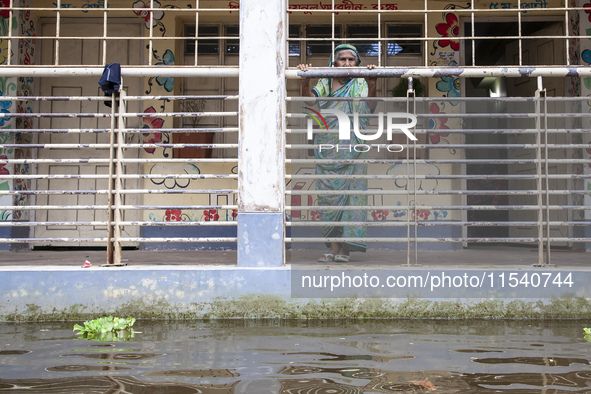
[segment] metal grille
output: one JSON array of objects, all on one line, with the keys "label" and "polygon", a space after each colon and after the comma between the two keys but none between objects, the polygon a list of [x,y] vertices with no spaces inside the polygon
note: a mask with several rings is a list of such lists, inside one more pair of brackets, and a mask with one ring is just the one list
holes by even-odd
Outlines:
[{"label": "metal grille", "polygon": [[[236,175],[231,171],[223,174],[199,169],[219,163],[221,169],[236,167],[235,144],[195,143],[174,143],[170,141],[174,133],[237,133],[237,127],[207,128],[194,125],[190,128],[160,128],[151,131],[145,126],[163,122],[163,116],[179,120],[206,117],[237,117],[236,112],[191,112],[187,111],[152,114],[126,111],[135,102],[148,99],[175,100],[184,103],[200,100],[236,100],[237,96],[127,96],[123,91],[120,97],[18,97],[6,98],[12,101],[42,101],[54,108],[64,102],[96,103],[106,111],[83,113],[40,112],[36,113],[8,113],[6,117],[36,119],[43,124],[54,125],[65,119],[69,120],[98,119],[99,128],[68,128],[48,127],[27,129],[7,128],[2,132],[16,135],[21,142],[16,144],[2,144],[0,148],[36,151],[36,158],[3,159],[5,165],[26,166],[35,172],[2,175],[2,179],[23,181],[32,186],[17,190],[0,192],[28,204],[13,206],[1,206],[0,210],[17,211],[17,217],[29,217],[28,221],[0,222],[2,226],[30,228],[36,236],[19,238],[3,238],[2,242],[41,245],[87,246],[108,244],[111,251],[120,253],[123,246],[136,246],[140,243],[167,243],[188,242],[194,246],[210,243],[224,243],[230,247],[236,242],[236,237],[192,236],[142,237],[140,230],[150,226],[235,226],[236,207]],[[211,158],[198,152],[221,148],[232,152],[225,158]],[[191,149],[195,158],[175,158],[171,152]],[[157,149],[163,150],[163,158],[142,158],[142,152],[152,152]],[[218,205],[212,197],[226,196],[227,203]],[[138,124],[138,119],[143,119],[144,127],[126,127],[128,123]],[[57,232],[61,234],[73,233],[71,237],[58,237],[50,235]],[[161,163],[167,164],[165,173],[158,169]],[[111,105],[110,111],[103,105],[104,101]],[[226,221],[217,221],[221,215]],[[162,197],[169,202],[163,204]],[[194,220],[202,216],[205,220]],[[120,254],[114,260],[120,261]]]},{"label": "metal grille", "polygon": [[[376,230],[365,240],[376,248],[399,248],[407,251],[407,264],[419,264],[421,246],[436,245],[452,250],[473,243],[517,243],[537,246],[540,264],[551,264],[551,247],[578,248],[591,240],[584,235],[588,222],[589,104],[583,78],[591,77],[582,36],[588,9],[575,2],[533,1],[452,3],[375,0],[288,0],[286,86],[289,107],[287,201],[287,244],[318,244],[328,240],[320,236],[299,236],[293,232],[300,228],[317,235],[324,223],[310,219],[315,194],[312,187],[316,175],[297,171],[315,164],[304,136],[306,116],[300,109],[297,63],[314,64],[306,77],[378,76],[378,100],[384,113],[397,108],[417,115],[417,143],[400,140],[404,152],[373,151],[367,161],[373,205],[363,207],[369,218],[363,225]],[[2,90],[0,155],[2,195],[0,228],[11,228],[12,235],[0,238],[2,244],[94,246],[108,244],[110,262],[119,262],[121,247],[143,243],[235,247],[237,237],[215,236],[217,227],[234,227],[237,207],[238,53],[242,50],[238,36],[239,1],[96,1],[60,0],[42,5],[28,0],[12,0],[0,10],[0,86]],[[362,51],[363,64],[376,63],[376,70],[325,68],[332,48],[343,42],[354,42]],[[96,84],[105,66],[116,61],[123,66],[123,93],[117,97],[102,97]],[[76,91],[63,82],[74,78],[92,87]],[[187,226],[207,228],[203,236],[188,236]],[[197,143],[193,137],[213,133],[215,139]],[[404,98],[392,98],[392,92],[401,85]],[[552,58],[533,54],[539,45]],[[416,87],[419,82],[426,88],[423,98]],[[302,180],[308,189],[293,187]],[[166,165],[172,172],[156,171]],[[240,75],[254,80],[261,75]],[[498,89],[503,82],[512,89]],[[166,228],[166,236],[156,234]],[[414,77],[412,90],[408,78]]]},{"label": "metal grille", "polygon": [[[314,175],[314,166],[324,161],[310,157],[310,150],[322,147],[311,142],[287,144],[292,157],[304,157],[289,160],[291,186],[287,192],[292,236],[286,240],[294,243],[293,248],[314,249],[313,243],[341,242],[346,239],[321,237],[317,228],[327,226],[365,226],[372,229],[365,238],[345,240],[369,243],[368,254],[372,249],[407,250],[407,264],[415,265],[421,262],[419,245],[438,244],[465,246],[472,243],[527,244],[538,247],[540,265],[551,264],[550,250],[555,247],[582,248],[581,243],[590,241],[581,230],[590,223],[585,217],[584,199],[590,192],[583,189],[584,180],[590,177],[582,171],[589,161],[581,157],[580,149],[590,148],[588,143],[582,143],[582,135],[590,130],[581,124],[588,124],[590,114],[578,112],[587,99],[546,97],[544,89],[531,98],[415,98],[410,90],[408,99],[381,99],[376,113],[390,107],[406,108],[417,116],[418,121],[415,131],[419,142],[398,140],[396,148],[388,151],[391,141],[384,141],[380,144],[368,143],[356,149],[375,153],[364,160],[338,160],[333,162],[342,164],[363,163],[368,167],[368,175],[356,176],[369,182],[368,189],[364,191],[335,191],[315,190],[315,181],[322,179],[343,179],[342,175]],[[370,197],[367,206],[322,207],[315,203],[319,194],[364,194]],[[365,210],[367,219],[363,222],[335,223],[321,221],[321,210]],[[293,141],[309,131],[301,126],[301,119],[309,116],[303,112],[293,112],[290,117],[291,122],[290,135]],[[450,115],[433,111],[433,107],[449,106],[453,102],[462,107],[461,113]],[[447,127],[449,119],[459,119],[460,128]],[[373,134],[376,122],[366,133]],[[294,103],[302,99],[292,98]]]}]

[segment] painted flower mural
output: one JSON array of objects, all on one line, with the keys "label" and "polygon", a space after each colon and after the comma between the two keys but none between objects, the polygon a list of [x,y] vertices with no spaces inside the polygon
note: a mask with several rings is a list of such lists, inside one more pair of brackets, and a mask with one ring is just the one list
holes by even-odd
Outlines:
[{"label": "painted flower mural", "polygon": [[[448,129],[450,128],[446,125],[448,118],[441,117],[436,117],[429,119],[429,128],[439,130],[444,129]],[[447,137],[450,133],[430,133],[429,136],[430,142],[433,144],[437,144],[441,141],[441,137]],[[438,115],[443,114],[440,108],[435,102],[430,105],[429,111],[431,114]]]},{"label": "painted flower mural", "polygon": [[460,47],[459,40],[451,38],[459,37],[459,25],[458,20],[456,14],[449,13],[445,15],[446,22],[444,23],[437,24],[436,27],[437,32],[445,38],[439,40],[438,44],[442,47],[449,47],[455,51],[459,51]]},{"label": "painted flower mural", "polygon": [[591,23],[591,3],[587,3],[583,5],[584,9],[585,9],[585,13],[589,14],[588,15],[588,18]]},{"label": "painted flower mural", "polygon": [[[156,81],[159,85],[164,87],[167,92],[171,92],[174,87],[174,78],[170,77],[156,77]],[[167,49],[162,57],[160,62],[156,63],[157,66],[161,66],[174,65],[174,61],[175,61],[173,52],[171,50]]]},{"label": "painted flower mural", "polygon": [[[164,123],[164,119],[150,116],[147,116],[142,118],[143,125],[142,129],[158,129],[162,128]],[[142,132],[143,139],[143,143],[148,144],[158,143],[162,141],[162,133],[158,132]],[[153,114],[157,112],[153,107],[149,107],[143,112],[146,114]],[[148,153],[154,154],[156,148],[152,147],[145,147],[144,150]]]},{"label": "painted flower mural", "polygon": [[8,40],[0,40],[0,64],[2,64],[6,63],[6,62],[10,55],[9,56],[8,44]]},{"label": "painted flower mural", "polygon": [[387,210],[374,210],[376,211],[372,211],[371,215],[375,221],[383,221],[387,220],[388,214],[389,216],[389,211]]},{"label": "painted flower mural", "polygon": [[[5,164],[0,164],[0,175],[9,175],[9,171],[6,167],[5,169]],[[0,160],[7,160],[7,156],[2,155],[1,157],[0,155]]]},{"label": "painted flower mural", "polygon": [[182,221],[182,210],[176,210],[170,209],[172,210],[166,210],[165,213],[165,221]]},{"label": "painted flower mural", "polygon": [[[436,83],[436,87],[438,91],[445,93],[447,97],[460,97],[459,89],[460,91],[460,79],[452,77],[442,77],[441,80]],[[456,105],[453,102],[452,105]]]},{"label": "painted flower mural", "polygon": [[205,218],[204,216],[205,221],[218,221],[219,219],[219,215],[217,212],[217,210],[205,210],[204,212]]},{"label": "painted flower mural", "polygon": [[[8,108],[10,108],[11,104],[11,102],[9,101],[0,101],[0,113],[5,114],[9,113]],[[0,117],[0,126],[4,126],[5,122],[9,121],[10,119],[10,117]]]},{"label": "painted flower mural", "polygon": [[[138,9],[134,13],[139,16],[143,18],[145,22],[146,28],[150,29],[151,13],[153,14],[152,22],[152,26],[157,26],[159,22],[164,16],[164,11],[158,10],[150,11],[151,7],[151,3],[150,0],[145,1],[137,1],[133,4],[133,8]],[[158,1],[154,0],[154,8],[159,8],[162,6]]]},{"label": "painted flower mural", "polygon": [[10,5],[10,0],[0,0],[0,17],[2,18],[6,18],[6,19],[10,17],[10,13],[8,9],[8,8]]}]

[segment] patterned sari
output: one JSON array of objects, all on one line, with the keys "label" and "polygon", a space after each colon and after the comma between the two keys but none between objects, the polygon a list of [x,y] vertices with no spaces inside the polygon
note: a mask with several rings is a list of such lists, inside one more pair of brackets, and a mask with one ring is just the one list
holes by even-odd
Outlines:
[{"label": "patterned sari", "polygon": [[[316,190],[344,191],[360,191],[367,190],[367,179],[351,179],[349,175],[367,175],[367,164],[349,163],[317,163],[316,168],[316,174],[323,175],[339,175],[339,179],[316,179]],[[347,147],[365,143],[352,132],[350,140],[338,140],[338,121],[336,117],[326,116],[326,122],[331,133],[315,133],[314,144],[345,145],[348,149],[331,149],[315,150],[316,159],[339,160],[366,159],[367,152],[356,152],[352,147],[350,151]],[[321,79],[311,92],[318,97],[368,97],[368,86],[365,80],[360,78],[349,80],[335,91],[331,92],[331,79]],[[367,128],[368,119],[361,115],[372,112],[365,101],[350,101],[324,101],[319,103],[321,109],[336,109],[348,114],[359,113],[359,130]],[[318,205],[338,207],[359,206],[367,205],[367,194],[332,194],[318,196]],[[368,213],[364,210],[336,210],[320,210],[320,217],[321,221],[336,222],[364,222]],[[322,237],[351,238],[366,238],[366,227],[361,226],[322,226]],[[366,244],[363,242],[342,240],[346,244],[350,251],[366,252]],[[351,130],[353,130],[353,117],[351,117]]]}]

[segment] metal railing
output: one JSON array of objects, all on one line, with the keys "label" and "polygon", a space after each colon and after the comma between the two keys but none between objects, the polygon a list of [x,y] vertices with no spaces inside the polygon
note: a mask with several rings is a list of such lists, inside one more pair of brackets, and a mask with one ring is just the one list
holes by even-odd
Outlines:
[{"label": "metal railing", "polygon": [[[12,136],[13,143],[0,143],[0,149],[18,151],[13,158],[1,157],[0,162],[6,168],[14,166],[17,170],[0,176],[0,180],[19,184],[7,190],[0,190],[0,196],[10,197],[14,202],[0,206],[0,211],[11,214],[8,221],[0,221],[0,227],[23,228],[22,236],[0,238],[0,243],[64,246],[107,246],[109,264],[120,264],[122,247],[143,244],[188,242],[206,249],[211,242],[235,249],[236,236],[193,235],[186,228],[236,227],[236,187],[237,143],[215,141],[212,137],[224,135],[227,141],[236,140],[237,126],[214,127],[206,125],[201,126],[194,120],[208,118],[217,124],[225,124],[220,119],[232,119],[230,123],[237,124],[237,113],[233,111],[191,111],[187,109],[174,112],[130,112],[129,107],[148,100],[161,100],[183,103],[201,101],[235,102],[238,96],[129,96],[122,92],[116,97],[6,97],[7,102],[36,101],[53,108],[51,104],[95,103],[96,112],[70,112],[2,113],[5,119],[26,119],[41,126],[37,128],[4,128],[1,132]],[[162,237],[148,229],[162,227],[185,227],[184,235],[166,233]],[[182,134],[186,138],[206,135],[210,140],[186,142],[175,137]],[[71,120],[78,126],[90,118],[96,127],[72,127]],[[222,158],[212,158],[212,150],[223,151]],[[165,117],[174,127],[163,127]],[[111,105],[110,109],[103,107],[103,101]]]},{"label": "metal railing", "polygon": [[[552,265],[551,252],[554,248],[581,249],[591,238],[584,236],[584,228],[589,225],[589,207],[584,205],[584,198],[591,193],[584,185],[591,176],[583,168],[589,164],[581,152],[591,147],[584,139],[591,115],[581,110],[586,104],[586,98],[547,97],[545,89],[539,89],[534,97],[509,98],[415,97],[411,89],[407,98],[379,98],[376,112],[405,111],[416,115],[417,123],[414,133],[419,140],[397,140],[402,152],[386,150],[391,141],[383,139],[364,143],[370,153],[365,159],[337,160],[315,159],[313,152],[323,147],[306,138],[306,119],[311,111],[300,108],[302,101],[310,105],[310,98],[291,97],[292,110],[289,116],[288,171],[287,206],[291,235],[285,240],[292,249],[292,260],[297,258],[297,252],[319,248],[318,244],[334,242],[367,242],[368,249],[407,250],[406,265],[420,265],[421,249],[433,249],[427,244],[437,244],[440,250],[452,250],[472,244],[519,244],[537,246],[539,266]],[[324,163],[367,166],[367,175],[316,175],[315,166]],[[328,190],[315,187],[316,180],[361,179],[368,181],[367,190]],[[318,206],[318,195],[367,195],[368,205]],[[323,236],[320,228],[358,226],[367,228],[367,236],[363,238]],[[322,220],[322,211],[344,210],[364,212],[360,220],[352,222],[327,222]],[[377,126],[371,116],[367,134],[373,134]],[[326,103],[331,99],[315,99]]]}]

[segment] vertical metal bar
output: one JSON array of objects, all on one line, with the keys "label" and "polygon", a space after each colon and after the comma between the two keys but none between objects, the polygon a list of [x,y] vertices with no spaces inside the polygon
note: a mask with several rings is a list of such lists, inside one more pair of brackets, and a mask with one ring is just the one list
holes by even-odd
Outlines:
[{"label": "vertical metal bar", "polygon": [[[199,12],[198,10],[200,5],[199,4],[199,0],[195,0],[195,6],[197,11],[195,13],[195,37],[199,36],[198,35],[199,23]],[[198,64],[198,39],[195,38],[194,43],[195,41],[194,65],[197,66]]]},{"label": "vertical metal bar", "polygon": [[[333,58],[334,55],[335,43],[334,38],[335,40],[335,0],[332,0],[331,25],[332,29],[331,34],[331,46],[332,44],[331,59],[332,57],[334,62],[336,59]],[[343,31],[341,31],[341,35],[343,35]]]},{"label": "vertical metal bar", "polygon": [[60,11],[61,7],[61,0],[57,0],[57,5],[56,3],[57,8],[56,15],[56,23],[55,44],[55,58],[54,65],[59,65],[59,52],[60,43],[59,39],[60,35],[60,26],[61,18],[60,20],[61,15]]},{"label": "vertical metal bar", "polygon": [[[411,220],[411,207],[410,203],[411,199],[410,192],[410,155],[407,147],[406,154],[406,178],[407,182],[406,193],[407,198],[406,202],[407,218],[407,253],[406,266],[411,266],[411,236],[410,232]],[[412,86],[412,77],[408,77],[408,83],[409,85],[407,89],[407,100],[406,104],[408,109],[408,91]]]},{"label": "vertical metal bar", "polygon": [[126,94],[124,90],[121,90],[119,96],[119,107],[117,127],[117,152],[115,160],[115,185],[114,202],[115,206],[114,215],[114,232],[113,236],[114,240],[114,248],[113,265],[122,265],[122,247],[120,239],[121,237],[121,223],[122,219],[121,210],[122,201],[121,200],[122,183],[123,181],[121,177],[124,173],[122,164],[123,156],[123,150],[122,146],[125,141],[124,131],[125,123],[126,103],[125,98]]},{"label": "vertical metal bar", "polygon": [[570,43],[569,38],[570,34],[569,29],[569,17],[568,19],[569,11],[569,0],[565,0],[564,4],[565,10],[565,18],[564,22],[565,30],[565,64],[570,67],[570,61],[569,57],[570,49]]},{"label": "vertical metal bar", "polygon": [[537,189],[538,211],[537,209],[538,216],[538,266],[544,266],[544,242],[543,219],[544,214],[543,207],[542,180],[542,154],[541,143],[542,139],[541,134],[541,107],[540,103],[541,99],[542,83],[542,79],[538,77],[538,88],[535,93],[535,105],[536,115],[535,119],[536,125],[536,183]]},{"label": "vertical metal bar", "polygon": [[430,36],[428,34],[428,4],[427,0],[424,0],[424,11],[425,9],[424,16],[423,37],[423,50],[424,66],[427,67],[429,63],[428,62],[428,42],[426,38],[426,37]]},{"label": "vertical metal bar", "polygon": [[475,57],[476,48],[474,36],[475,36],[475,18],[474,7],[474,3],[472,0],[471,5],[471,11],[472,9],[471,16],[471,33],[472,41],[471,39],[472,57],[472,66],[476,66],[476,55]]},{"label": "vertical metal bar", "polygon": [[107,13],[108,7],[108,0],[105,0],[104,6],[103,17],[103,36],[102,45],[103,49],[102,64],[104,67],[107,63],[107,47],[108,17]]},{"label": "vertical metal bar", "polygon": [[518,14],[518,47],[518,51],[519,65],[522,66],[523,65],[522,60],[522,29],[521,8],[521,0],[518,0],[518,6],[517,4]]},{"label": "vertical metal bar", "polygon": [[7,64],[10,65],[12,64],[12,31],[13,27],[12,23],[13,17],[13,12],[14,0],[10,0],[9,5],[9,11],[8,32],[8,36],[7,59]]},{"label": "vertical metal bar", "polygon": [[148,56],[149,62],[149,66],[152,66],[153,60],[153,55],[152,57],[153,51],[153,20],[154,14],[153,10],[154,8],[154,4],[153,0],[150,0],[149,17],[150,22],[149,33],[149,51]]},{"label": "vertical metal bar", "polygon": [[378,19],[377,23],[378,31],[378,67],[380,67],[382,62],[382,57],[381,59],[382,53],[382,45],[383,41],[381,39],[381,0],[378,0]]},{"label": "vertical metal bar", "polygon": [[551,253],[550,246],[551,248],[550,233],[550,198],[549,191],[550,187],[549,180],[549,166],[548,159],[549,161],[548,146],[548,118],[547,97],[547,93],[546,89],[541,90],[543,126],[544,143],[545,147],[544,149],[545,181],[545,193],[546,215],[546,229],[545,234],[547,238],[546,245],[546,250],[545,261],[546,265],[551,265]]},{"label": "vertical metal bar", "polygon": [[[416,141],[413,140],[413,191],[414,195],[413,197],[415,202],[414,207],[415,207],[414,214],[414,265],[418,267],[418,234],[417,211],[418,202],[417,201],[417,156]],[[416,114],[416,104],[415,100],[416,96],[416,93],[414,89],[412,76],[408,79],[407,100],[407,112],[410,113]]]},{"label": "vertical metal bar", "polygon": [[108,191],[108,202],[107,225],[107,229],[108,233],[107,238],[107,264],[113,264],[114,262],[113,226],[114,212],[114,194],[113,196],[114,183],[115,151],[116,136],[115,131],[115,115],[117,103],[114,91],[111,97],[110,137],[109,148],[109,168]]}]

